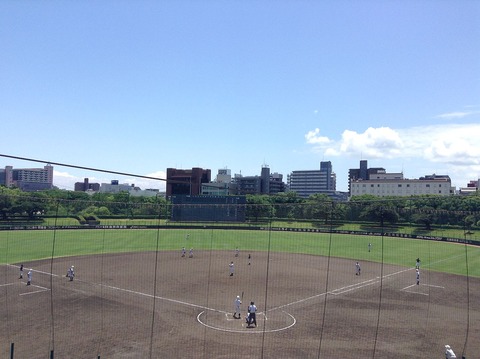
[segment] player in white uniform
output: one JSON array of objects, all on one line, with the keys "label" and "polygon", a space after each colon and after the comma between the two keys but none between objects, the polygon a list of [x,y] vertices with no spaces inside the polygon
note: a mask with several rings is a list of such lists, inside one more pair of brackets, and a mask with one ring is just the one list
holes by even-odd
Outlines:
[{"label": "player in white uniform", "polygon": [[189,258],[193,258],[193,248],[191,248],[189,254]]},{"label": "player in white uniform", "polygon": [[32,277],[32,269],[30,269],[27,274],[27,284],[25,285],[31,285]]},{"label": "player in white uniform", "polygon": [[69,279],[69,281],[73,281],[75,275],[74,266],[72,265],[67,271],[67,275],[66,275]]},{"label": "player in white uniform", "polygon": [[454,359],[458,357],[456,355],[449,345],[445,345],[445,358],[448,359]]},{"label": "player in white uniform", "polygon": [[239,251],[238,246],[235,250],[235,257],[238,257],[239,255]]},{"label": "player in white uniform", "polygon": [[416,263],[415,268],[418,269],[420,268],[420,265],[421,261],[418,257],[416,260]]},{"label": "player in white uniform", "polygon": [[[234,301],[234,312],[233,316],[235,319],[239,319],[241,318],[241,314],[240,307],[242,303],[240,296],[237,296],[235,300]],[[237,316],[238,313],[238,318]]]},{"label": "player in white uniform", "polygon": [[184,246],[182,249],[182,252],[181,257],[185,257],[186,255],[186,250]]},{"label": "player in white uniform", "polygon": [[356,275],[360,275],[361,273],[361,268],[359,262],[356,262],[355,267],[356,271]]},{"label": "player in white uniform", "polygon": [[230,262],[229,267],[230,272],[230,276],[233,276],[234,274],[234,262],[232,262],[234,261]]},{"label": "player in white uniform", "polygon": [[420,281],[420,274],[419,269],[416,269],[416,284],[419,285]]}]

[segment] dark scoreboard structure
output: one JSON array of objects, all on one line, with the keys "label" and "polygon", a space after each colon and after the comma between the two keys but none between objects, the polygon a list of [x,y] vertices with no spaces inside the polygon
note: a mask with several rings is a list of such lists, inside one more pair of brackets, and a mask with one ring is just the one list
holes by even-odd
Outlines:
[{"label": "dark scoreboard structure", "polygon": [[211,196],[199,195],[195,196],[185,195],[171,195],[172,211],[171,221],[176,221],[223,222],[245,222],[245,218],[246,196],[233,195],[231,196]]}]

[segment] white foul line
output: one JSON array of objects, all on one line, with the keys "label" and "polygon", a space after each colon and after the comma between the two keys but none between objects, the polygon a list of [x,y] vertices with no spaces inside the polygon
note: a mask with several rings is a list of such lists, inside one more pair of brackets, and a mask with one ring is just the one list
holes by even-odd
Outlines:
[{"label": "white foul line", "polygon": [[385,279],[389,277],[403,273],[412,270],[412,268],[408,268],[399,271],[382,276],[382,277],[378,276],[375,278],[371,279],[358,283],[349,285],[329,291],[325,292],[289,303],[266,310],[268,311],[272,311],[284,308],[290,306],[308,301],[328,294],[337,295],[346,293],[354,290],[363,288],[373,284],[379,283],[381,278]]},{"label": "white foul line", "polygon": [[34,287],[39,288],[41,289],[36,291],[30,292],[28,292],[19,294],[20,296],[33,294],[36,293],[43,292],[51,290],[50,289],[43,287],[35,285],[31,285],[31,287]]}]

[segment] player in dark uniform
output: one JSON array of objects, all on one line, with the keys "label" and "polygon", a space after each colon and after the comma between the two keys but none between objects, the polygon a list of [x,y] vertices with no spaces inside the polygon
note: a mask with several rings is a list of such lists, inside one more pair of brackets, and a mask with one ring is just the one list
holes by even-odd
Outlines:
[{"label": "player in dark uniform", "polygon": [[256,328],[257,327],[256,316],[257,307],[256,306],[252,300],[248,308],[248,312],[246,320],[247,322],[247,328],[251,327],[252,324],[254,324]]}]

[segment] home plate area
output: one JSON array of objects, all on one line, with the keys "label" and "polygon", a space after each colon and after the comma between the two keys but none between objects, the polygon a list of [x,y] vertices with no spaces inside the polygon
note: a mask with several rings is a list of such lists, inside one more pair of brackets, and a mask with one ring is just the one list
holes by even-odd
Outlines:
[{"label": "home plate area", "polygon": [[287,312],[282,310],[276,310],[266,313],[262,312],[258,312],[256,316],[257,326],[247,327],[246,316],[242,314],[242,318],[238,319],[233,318],[233,313],[229,313],[221,311],[216,311],[206,310],[199,313],[197,317],[198,322],[208,328],[221,331],[241,333],[253,333],[276,332],[286,330],[292,327],[297,322],[294,316]]}]

